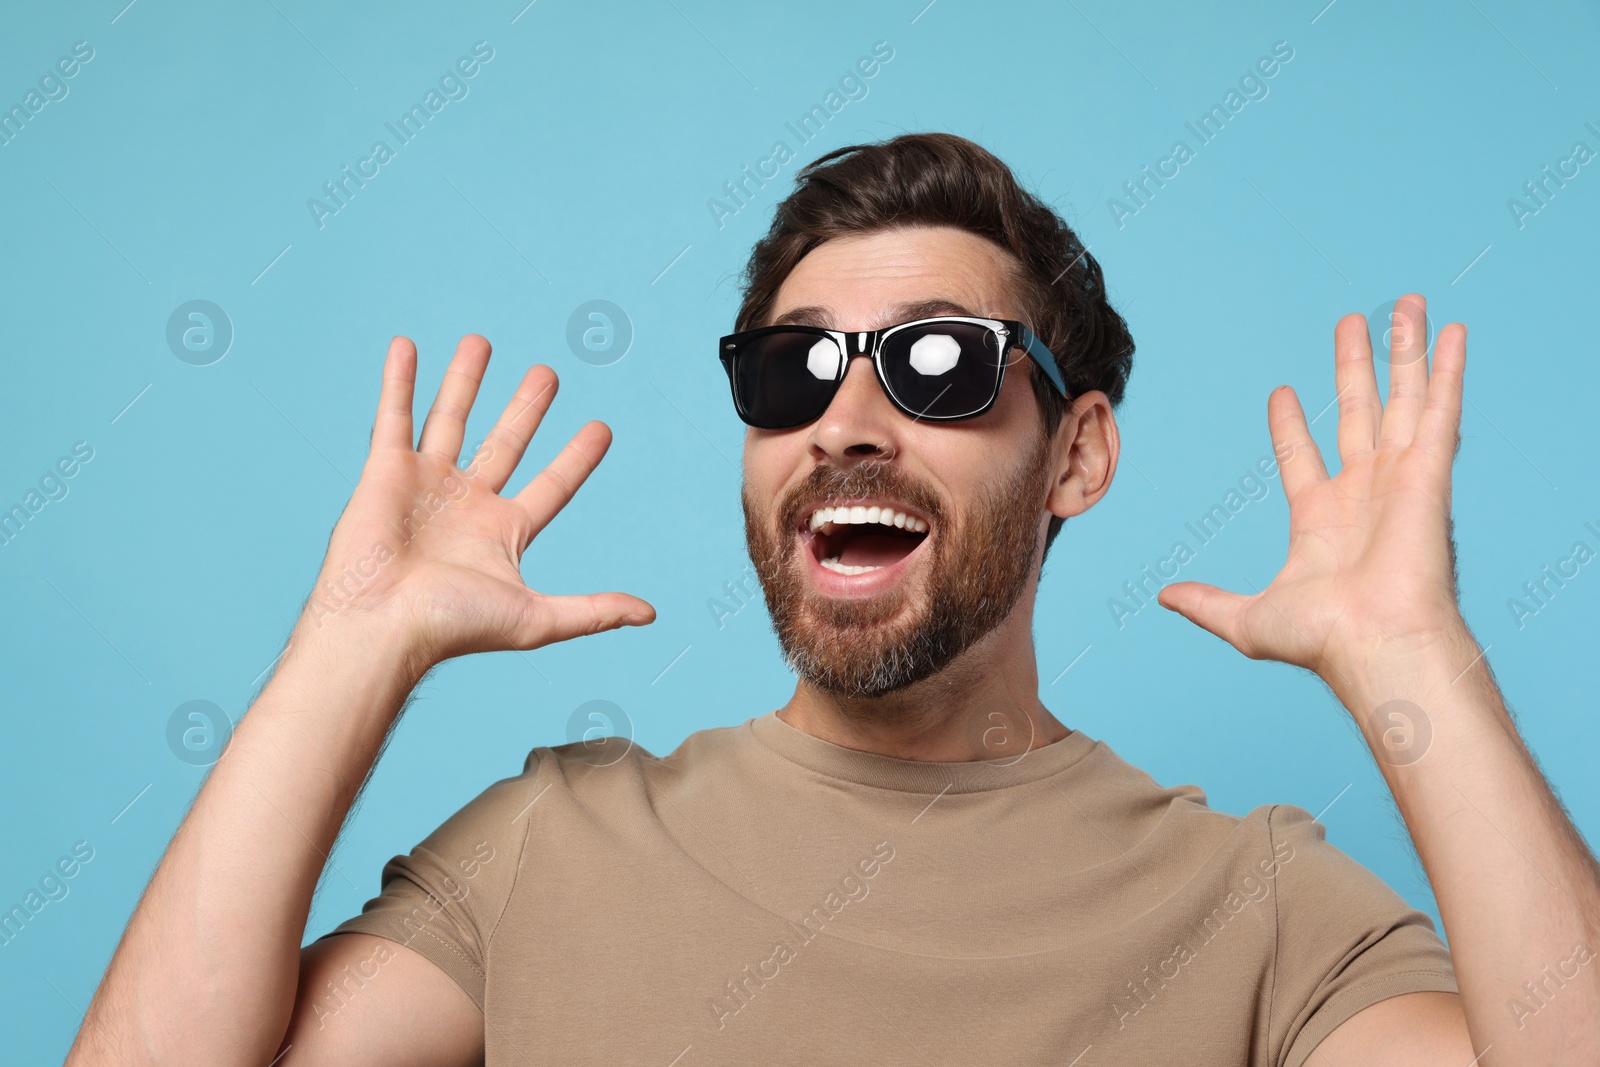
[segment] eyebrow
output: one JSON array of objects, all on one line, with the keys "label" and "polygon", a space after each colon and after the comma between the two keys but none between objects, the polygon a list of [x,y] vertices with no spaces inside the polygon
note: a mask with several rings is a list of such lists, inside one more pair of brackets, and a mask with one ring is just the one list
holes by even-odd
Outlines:
[{"label": "eyebrow", "polygon": [[[880,326],[923,318],[950,315],[968,317],[993,317],[971,311],[950,298],[936,297],[927,300],[897,304],[887,309],[879,318]],[[797,325],[831,329],[834,317],[824,306],[808,305],[786,311],[772,320],[768,325]]]}]

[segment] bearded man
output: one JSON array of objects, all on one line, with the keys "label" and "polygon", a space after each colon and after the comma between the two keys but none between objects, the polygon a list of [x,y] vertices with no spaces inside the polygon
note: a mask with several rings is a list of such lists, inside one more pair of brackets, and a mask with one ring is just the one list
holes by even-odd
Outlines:
[{"label": "bearded man", "polygon": [[[1600,896],[1595,862],[1523,746],[1457,606],[1448,501],[1465,363],[1465,327],[1441,330],[1431,372],[1421,328],[1394,330],[1388,404],[1380,403],[1365,320],[1347,315],[1334,331],[1341,471],[1330,478],[1292,389],[1272,392],[1268,420],[1290,513],[1290,555],[1274,583],[1248,597],[1185,581],[1163,588],[1160,601],[1252,656],[1315,670],[1362,725],[1431,879],[1450,942],[1378,878],[1328,843],[1308,812],[1277,804],[1237,816],[1213,811],[1196,786],[1163,787],[1041,704],[1031,626],[1041,565],[1063,523],[1102,500],[1118,465],[1116,422],[1134,347],[1087,247],[993,155],[961,137],[921,133],[832,152],[805,169],[751,258],[735,329],[717,342],[735,413],[746,425],[742,507],[749,551],[796,688],[785,704],[736,726],[699,730],[661,759],[620,738],[533,749],[521,774],[494,783],[383,873],[382,892],[331,934],[301,949],[309,904],[329,849],[413,687],[438,662],[473,652],[530,648],[655,619],[651,605],[623,592],[553,597],[525,586],[519,558],[602,459],[610,430],[592,421],[520,492],[502,494],[557,390],[551,368],[531,367],[468,470],[457,469],[466,420],[490,355],[486,339],[463,338],[419,436],[411,430],[416,348],[396,337],[387,355],[370,456],[287,652],[205,785],[140,901],[68,1063],[507,1064],[889,1064],[1542,1065],[1600,1061],[1600,967],[1589,967]],[[1425,708],[1433,731],[1425,759],[1396,757],[1379,711]],[[1404,323],[1424,322],[1420,296],[1399,301]]]}]

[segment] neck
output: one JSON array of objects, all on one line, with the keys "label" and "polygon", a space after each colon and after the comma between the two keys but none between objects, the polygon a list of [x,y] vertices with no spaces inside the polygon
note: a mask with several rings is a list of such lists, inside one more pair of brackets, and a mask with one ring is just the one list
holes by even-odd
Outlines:
[{"label": "neck", "polygon": [[1037,669],[1031,633],[1031,611],[1019,610],[942,670],[906,688],[874,698],[850,697],[820,689],[801,679],[791,700],[776,712],[789,725],[839,746],[905,759],[939,762],[1013,759],[1032,749],[1058,741],[1071,733],[1039,702]]}]

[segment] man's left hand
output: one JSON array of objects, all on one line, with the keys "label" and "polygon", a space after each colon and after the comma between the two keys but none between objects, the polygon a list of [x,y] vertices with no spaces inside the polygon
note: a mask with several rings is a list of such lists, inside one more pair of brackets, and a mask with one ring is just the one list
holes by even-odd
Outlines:
[{"label": "man's left hand", "polygon": [[1340,472],[1330,478],[1294,389],[1281,385],[1268,397],[1269,426],[1290,511],[1290,542],[1285,566],[1264,590],[1245,596],[1199,582],[1176,582],[1162,589],[1158,601],[1226,641],[1250,658],[1278,660],[1314,670],[1331,685],[1368,665],[1380,649],[1405,655],[1443,641],[1470,642],[1458,608],[1451,526],[1451,468],[1459,440],[1466,328],[1457,322],[1444,327],[1437,338],[1432,371],[1428,367],[1425,300],[1409,294],[1395,303],[1390,334],[1390,388],[1387,406],[1380,401],[1366,319],[1353,313],[1342,318],[1334,328]]}]

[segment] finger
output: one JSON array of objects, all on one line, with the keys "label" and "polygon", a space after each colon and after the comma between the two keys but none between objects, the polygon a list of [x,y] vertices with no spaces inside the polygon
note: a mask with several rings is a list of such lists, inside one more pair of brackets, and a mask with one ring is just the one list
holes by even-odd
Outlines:
[{"label": "finger", "polygon": [[1176,612],[1221,639],[1237,647],[1239,631],[1238,620],[1250,598],[1242,595],[1229,592],[1205,583],[1186,581],[1169,584],[1159,591],[1157,599],[1162,606]]},{"label": "finger", "polygon": [[551,404],[558,389],[558,379],[553,369],[540,364],[529,369],[495,426],[490,432],[468,471],[484,479],[486,485],[496,492],[503,488],[519,463]]},{"label": "finger", "polygon": [[418,451],[442,457],[454,462],[459,454],[464,436],[466,420],[475,398],[490,356],[490,343],[480,335],[470,334],[462,338],[451,361],[423,427]]},{"label": "finger", "polygon": [[595,419],[582,427],[556,457],[514,497],[524,508],[530,520],[529,538],[536,536],[571,499],[608,450],[612,437],[609,426]]},{"label": "finger", "polygon": [[1328,475],[1318,447],[1311,436],[1302,407],[1294,390],[1287,385],[1276,388],[1269,397],[1269,426],[1285,495],[1291,504],[1306,487],[1328,480]]},{"label": "finger", "polygon": [[590,635],[623,626],[645,626],[655,620],[656,612],[652,605],[638,597],[618,592],[563,596],[550,596],[530,591],[530,596],[536,599],[529,613],[532,621],[524,638],[530,649],[578,637]]},{"label": "finger", "polygon": [[383,370],[383,382],[372,434],[372,447],[395,447],[409,449],[413,448],[412,409],[417,357],[415,345],[407,338],[398,335],[391,340]]},{"label": "finger", "polygon": [[1390,314],[1390,381],[1388,398],[1383,412],[1379,442],[1381,447],[1404,447],[1410,444],[1423,409],[1428,386],[1426,301],[1420,294],[1407,294],[1398,300]]},{"label": "finger", "polygon": [[1375,449],[1381,409],[1373,367],[1367,320],[1358,313],[1340,318],[1335,330],[1336,385],[1339,403],[1338,450],[1343,461]]},{"label": "finger", "polygon": [[1414,443],[1444,461],[1446,467],[1452,462],[1460,441],[1459,430],[1462,413],[1464,370],[1466,359],[1466,327],[1459,323],[1450,323],[1442,329],[1436,341],[1432,372],[1429,377],[1425,405],[1414,436]]}]

